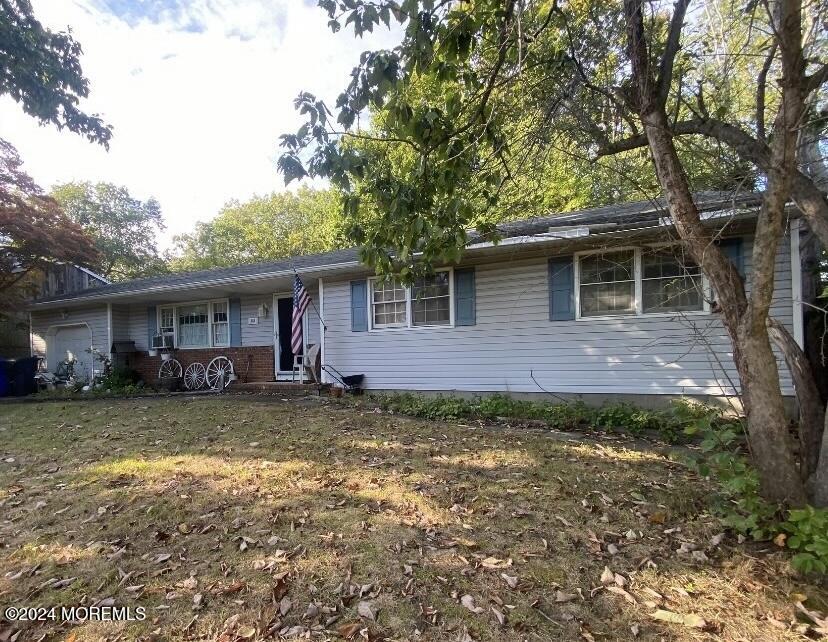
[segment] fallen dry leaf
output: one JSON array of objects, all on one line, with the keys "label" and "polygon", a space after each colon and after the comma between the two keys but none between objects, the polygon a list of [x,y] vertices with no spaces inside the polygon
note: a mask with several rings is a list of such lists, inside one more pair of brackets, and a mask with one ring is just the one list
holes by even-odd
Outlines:
[{"label": "fallen dry leaf", "polygon": [[694,614],[681,614],[661,609],[657,609],[651,616],[652,618],[660,621],[683,625],[689,627],[703,629],[707,627],[707,622],[699,616]]},{"label": "fallen dry leaf", "polygon": [[372,602],[366,601],[362,601],[358,603],[357,612],[360,616],[364,618],[372,621],[376,621],[377,615],[377,610]]},{"label": "fallen dry leaf", "polygon": [[505,581],[510,588],[516,588],[518,584],[518,576],[511,576],[505,573],[501,573],[500,577]]},{"label": "fallen dry leaf", "polygon": [[362,628],[362,624],[357,622],[355,623],[343,624],[336,629],[339,635],[347,639],[352,639],[359,633]]},{"label": "fallen dry leaf", "polygon": [[461,603],[465,608],[474,613],[479,614],[484,612],[483,608],[475,605],[474,599],[471,595],[467,594],[461,597]]}]

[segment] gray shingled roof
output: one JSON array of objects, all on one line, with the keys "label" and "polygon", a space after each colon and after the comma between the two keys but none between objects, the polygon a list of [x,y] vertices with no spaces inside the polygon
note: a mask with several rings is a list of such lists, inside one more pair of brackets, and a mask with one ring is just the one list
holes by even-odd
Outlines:
[{"label": "gray shingled roof", "polygon": [[[302,255],[274,262],[266,262],[205,270],[178,273],[115,283],[60,296],[40,299],[34,303],[46,303],[50,301],[80,299],[90,296],[97,298],[110,294],[149,291],[159,287],[194,286],[218,280],[251,278],[271,273],[288,272],[295,269],[299,272],[359,261],[357,248],[351,248],[313,255]],[[658,222],[666,213],[665,202],[661,199],[654,201],[642,201],[597,207],[568,213],[559,213],[500,224],[498,228],[503,238],[526,236],[548,232],[550,228],[579,225],[618,224],[620,230],[627,226],[636,226],[646,222]],[[705,192],[694,195],[700,209],[705,211],[737,207],[742,208],[757,204],[762,196],[755,194],[746,194],[734,198],[731,194]],[[482,238],[472,230],[469,243],[479,242]]]}]

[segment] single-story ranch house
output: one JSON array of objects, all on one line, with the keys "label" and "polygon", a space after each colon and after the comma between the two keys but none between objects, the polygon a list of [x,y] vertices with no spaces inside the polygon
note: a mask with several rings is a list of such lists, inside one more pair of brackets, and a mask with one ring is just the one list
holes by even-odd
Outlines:
[{"label": "single-story ranch house", "polygon": [[[412,287],[375,279],[352,249],[267,263],[176,274],[99,286],[93,289],[37,300],[31,306],[31,350],[45,357],[50,371],[70,353],[77,359],[76,372],[90,373],[94,367],[89,350],[135,349],[130,362],[149,382],[157,378],[162,358],[148,354],[152,345],[172,345],[182,368],[223,355],[233,361],[236,373],[250,381],[290,380],[294,362],[290,338],[294,275],[298,273],[313,301],[304,318],[304,345],[319,344],[322,364],[348,375],[363,374],[365,389],[461,392],[556,393],[600,401],[621,394],[649,403],[675,395],[723,397],[737,393],[737,379],[728,338],[716,310],[715,295],[697,266],[682,256],[664,203],[647,201],[603,207],[503,224],[499,244],[472,238],[460,264],[448,266]],[[721,245],[750,283],[752,235],[759,198],[751,194],[736,199],[710,193],[697,195],[699,206]],[[787,236],[776,257],[775,294],[772,315],[786,325],[801,344],[803,340],[799,248],[799,221],[792,211]],[[788,373],[781,364],[784,394],[794,394]]]}]

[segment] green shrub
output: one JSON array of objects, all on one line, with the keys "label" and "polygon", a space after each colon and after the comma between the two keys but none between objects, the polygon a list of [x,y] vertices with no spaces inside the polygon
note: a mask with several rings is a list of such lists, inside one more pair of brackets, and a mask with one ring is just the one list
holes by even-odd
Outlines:
[{"label": "green shrub", "polygon": [[[493,419],[499,417],[517,417],[529,412],[529,408],[522,408],[527,402],[522,403],[515,399],[507,395],[499,394],[495,394],[481,398],[478,400],[474,407],[475,414],[479,417]],[[524,418],[533,418],[528,416],[524,416]]]},{"label": "green shrub", "polygon": [[572,430],[589,424],[592,417],[593,411],[580,401],[570,403],[547,404],[542,410],[542,417],[550,427],[560,430]]},{"label": "green shrub", "polygon": [[113,392],[121,392],[128,388],[134,388],[142,376],[136,370],[126,367],[120,366],[113,368],[110,374],[101,381],[101,387],[105,390],[109,390]]},{"label": "green shrub", "polygon": [[[566,403],[520,400],[505,394],[495,394],[471,400],[448,395],[433,397],[427,397],[411,393],[376,395],[372,399],[385,410],[430,419],[453,420],[463,418],[486,419],[506,418],[545,421],[551,428],[567,430],[589,427],[608,429],[622,429],[636,434],[646,431],[656,431],[669,441],[675,441],[681,436],[683,424],[693,420],[694,415],[690,414],[690,406],[680,408],[681,413],[658,411],[641,409],[626,403],[610,404],[597,409],[590,408],[581,401]],[[681,412],[689,418],[682,418]]]},{"label": "green shrub", "polygon": [[789,511],[787,519],[781,526],[782,530],[789,534],[786,540],[787,547],[797,552],[792,559],[792,566],[802,572],[813,572],[826,573],[828,569],[828,510],[815,508],[808,506],[803,509]]}]

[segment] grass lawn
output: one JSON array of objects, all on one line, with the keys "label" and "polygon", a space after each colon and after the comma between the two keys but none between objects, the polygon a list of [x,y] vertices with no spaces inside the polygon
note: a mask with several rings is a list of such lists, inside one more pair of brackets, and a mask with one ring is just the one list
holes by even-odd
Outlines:
[{"label": "grass lawn", "polygon": [[0,406],[0,606],[120,606],[147,610],[142,622],[47,622],[14,628],[0,617],[0,640],[236,640],[305,636],[315,639],[542,640],[670,639],[793,640],[816,636],[794,606],[802,599],[809,610],[826,612],[826,592],[797,576],[774,545],[739,545],[706,513],[710,487],[683,467],[652,451],[628,449],[618,438],[571,443],[539,430],[413,420],[332,402],[268,402],[231,398],[38,403]]}]

